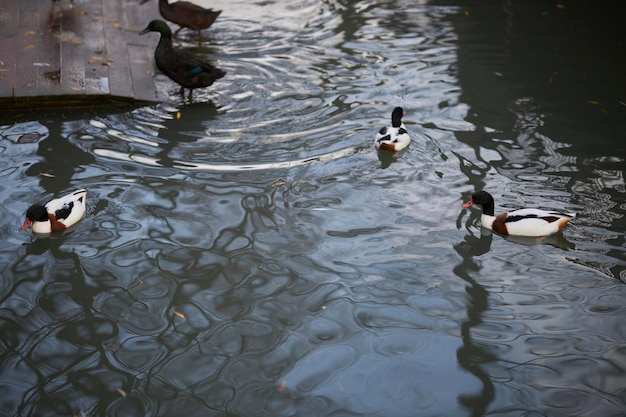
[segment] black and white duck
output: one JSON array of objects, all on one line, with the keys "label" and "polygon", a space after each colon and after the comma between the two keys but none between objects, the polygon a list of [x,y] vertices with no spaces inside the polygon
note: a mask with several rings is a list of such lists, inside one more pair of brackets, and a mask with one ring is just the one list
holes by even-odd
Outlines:
[{"label": "black and white duck", "polygon": [[376,136],[374,144],[377,150],[392,151],[400,151],[408,147],[411,141],[407,130],[402,122],[402,118],[405,114],[401,107],[395,107],[392,113],[391,120],[391,126],[387,126],[380,129]]},{"label": "black and white duck", "polygon": [[549,211],[533,208],[525,208],[497,215],[495,215],[494,202],[492,195],[485,191],[478,191],[473,194],[467,203],[463,204],[464,209],[474,205],[478,205],[482,207],[481,223],[483,227],[504,235],[536,237],[547,236],[561,231],[569,221],[573,219],[576,215],[572,213],[562,213],[554,211]]},{"label": "black and white duck", "polygon": [[33,233],[46,234],[54,232],[60,232],[72,226],[77,223],[85,216],[86,210],[86,197],[87,191],[83,188],[70,194],[51,200],[44,204],[35,204],[29,207],[26,213],[26,219],[21,229],[25,230],[32,226]]}]

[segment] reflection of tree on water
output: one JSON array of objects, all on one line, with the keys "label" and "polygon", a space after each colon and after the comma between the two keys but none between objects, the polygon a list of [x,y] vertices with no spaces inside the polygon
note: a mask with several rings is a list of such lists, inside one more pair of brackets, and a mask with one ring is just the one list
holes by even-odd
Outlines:
[{"label": "reflection of tree on water", "polygon": [[463,346],[457,350],[457,358],[460,365],[479,379],[483,385],[482,391],[474,396],[465,395],[458,398],[461,404],[471,410],[471,416],[483,416],[494,397],[494,387],[489,375],[482,369],[482,364],[496,361],[498,358],[474,343],[471,332],[482,323],[482,314],[488,307],[488,291],[471,277],[472,273],[477,272],[482,268],[472,258],[489,252],[492,240],[492,234],[483,235],[478,239],[469,233],[462,242],[453,247],[464,260],[452,270],[456,275],[469,284],[466,290],[469,296],[469,304],[467,310],[468,320],[461,325],[461,331]]},{"label": "reflection of tree on water", "polygon": [[[77,415],[75,391],[83,391],[81,411],[90,416],[98,406],[98,401],[108,404],[118,397],[116,389],[128,389],[126,382],[131,379],[118,369],[113,370],[108,358],[107,346],[118,337],[119,330],[117,325],[109,319],[96,315],[92,305],[94,299],[102,289],[91,281],[85,272],[79,255],[72,249],[67,250],[64,245],[67,241],[63,236],[36,240],[24,246],[25,251],[11,267],[19,278],[12,286],[12,291],[1,302],[5,305],[21,305],[22,310],[16,315],[18,327],[12,328],[2,325],[2,333],[13,340],[22,340],[3,358],[7,363],[19,362],[21,376],[9,375],[9,379],[25,381],[23,385],[15,386],[13,397],[21,400],[16,406],[19,415]],[[48,268],[41,263],[41,258],[54,258],[54,268]],[[96,391],[101,395],[106,392],[111,393],[108,399],[99,400]],[[14,302],[5,302],[9,296]]]}]

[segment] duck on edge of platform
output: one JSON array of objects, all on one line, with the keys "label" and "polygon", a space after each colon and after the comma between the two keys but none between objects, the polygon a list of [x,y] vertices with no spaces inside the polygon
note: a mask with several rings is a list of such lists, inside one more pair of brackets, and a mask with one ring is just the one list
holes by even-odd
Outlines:
[{"label": "duck on edge of platform", "polygon": [[375,139],[375,147],[377,150],[392,151],[400,151],[408,147],[411,141],[407,130],[402,122],[402,117],[406,115],[401,107],[395,107],[392,113],[391,119],[392,121],[391,126],[384,127],[380,129]]},{"label": "duck on edge of platform", "polygon": [[26,219],[21,229],[25,230],[32,226],[33,233],[46,234],[54,232],[60,232],[72,226],[77,223],[84,217],[86,210],[86,189],[80,189],[70,194],[51,200],[44,205],[40,204],[35,204],[29,207],[26,212]]},{"label": "duck on edge of platform", "polygon": [[539,237],[547,236],[561,231],[569,221],[573,219],[577,215],[571,213],[565,214],[553,211],[547,211],[538,209],[528,208],[521,209],[501,214],[497,216],[494,215],[494,200],[491,194],[485,191],[478,191],[473,194],[467,203],[463,204],[464,209],[474,205],[478,205],[482,206],[481,223],[483,227],[504,235]]},{"label": "duck on edge of platform", "polygon": [[151,32],[160,32],[160,39],[155,51],[154,55],[157,67],[162,73],[181,86],[180,93],[184,95],[184,88],[190,89],[189,98],[191,101],[193,89],[207,87],[213,84],[216,80],[225,76],[226,72],[208,63],[201,60],[190,52],[186,50],[178,48],[174,48],[172,42],[172,33],[167,23],[161,20],[155,19],[150,22],[146,28],[138,34],[141,35]]},{"label": "duck on edge of platform", "polygon": [[[178,32],[184,27],[198,31],[198,38],[200,38],[201,30],[209,28],[215,21],[222,11],[220,10],[206,9],[200,6],[187,1],[179,1],[171,3],[167,0],[159,0],[159,11],[162,17],[171,22],[181,26],[174,32],[173,36],[177,36]],[[143,4],[150,0],[142,0],[139,4]]]}]

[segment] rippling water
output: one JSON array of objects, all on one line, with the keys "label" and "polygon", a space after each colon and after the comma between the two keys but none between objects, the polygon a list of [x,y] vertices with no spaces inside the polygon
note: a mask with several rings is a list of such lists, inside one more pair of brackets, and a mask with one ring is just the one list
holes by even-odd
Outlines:
[{"label": "rippling water", "polygon": [[[67,110],[2,115],[0,131],[1,261],[0,304],[0,414],[22,416],[279,416],[623,415],[626,405],[625,244],[624,115],[623,63],[615,67],[609,54],[599,59],[587,36],[607,39],[617,52],[624,31],[611,32],[611,8],[593,15],[583,7],[537,4],[505,6],[404,1],[291,1],[228,4],[200,48],[192,42],[196,33],[182,31],[182,43],[197,53],[208,54],[229,74],[209,89],[194,91],[194,104],[181,101],[176,86],[158,74],[170,102],[121,112]],[[579,216],[562,234],[544,239],[503,238],[480,229],[479,212],[461,209],[462,200],[478,187],[491,190],[501,211],[528,205],[579,212]],[[88,188],[88,215],[74,230],[40,240],[19,229],[27,205],[80,187]],[[372,140],[396,105],[404,106],[413,143],[396,161],[376,155]],[[563,30],[581,47],[575,54],[568,51]],[[571,29],[572,18],[589,24],[588,32]],[[577,54],[598,59],[592,69]]]}]

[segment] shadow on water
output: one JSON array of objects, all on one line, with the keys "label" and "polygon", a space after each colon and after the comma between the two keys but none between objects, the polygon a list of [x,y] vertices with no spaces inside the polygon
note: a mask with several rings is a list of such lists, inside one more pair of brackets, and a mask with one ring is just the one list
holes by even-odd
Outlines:
[{"label": "shadow on water", "polygon": [[479,379],[483,386],[479,394],[471,396],[465,395],[458,398],[459,402],[471,411],[471,415],[477,417],[484,415],[495,394],[494,386],[490,376],[483,368],[484,364],[497,361],[499,359],[475,342],[471,332],[482,324],[482,314],[489,308],[488,291],[471,276],[478,274],[481,268],[474,258],[485,254],[490,251],[492,240],[492,234],[482,235],[478,238],[468,233],[463,241],[454,246],[454,250],[462,257],[462,262],[453,268],[453,273],[468,284],[466,290],[468,295],[467,320],[461,324],[461,336],[463,344],[457,351],[457,358],[460,365]]},{"label": "shadow on water", "polygon": [[47,192],[56,195],[66,190],[76,174],[95,161],[94,156],[67,142],[63,147],[59,146],[59,142],[63,140],[63,130],[62,125],[57,122],[52,122],[47,125],[49,135],[38,143],[37,155],[41,157],[41,161],[33,163],[26,171],[27,175],[40,178],[39,183]]},{"label": "shadow on water", "polygon": [[[72,397],[67,391],[67,387],[82,386],[87,391],[108,397],[102,404],[108,403],[120,396],[112,390],[113,385],[125,390],[133,389],[128,384],[132,379],[128,373],[118,370],[108,378],[103,376],[111,367],[107,350],[111,349],[111,344],[119,335],[119,327],[114,321],[99,315],[94,311],[92,302],[101,290],[88,277],[83,268],[80,256],[72,247],[66,245],[67,235],[36,239],[22,246],[20,258],[15,260],[12,267],[18,280],[12,284],[16,292],[6,293],[0,303],[7,305],[7,300],[11,300],[17,322],[14,328],[5,320],[1,325],[4,341],[13,340],[17,343],[4,355],[4,360],[17,368],[31,369],[32,387],[23,392],[17,415],[34,415],[47,416],[75,414]],[[49,268],[42,264],[41,259],[54,258],[54,267]],[[85,408],[85,413],[104,414],[104,410]],[[48,367],[53,363],[58,366]]]}]

